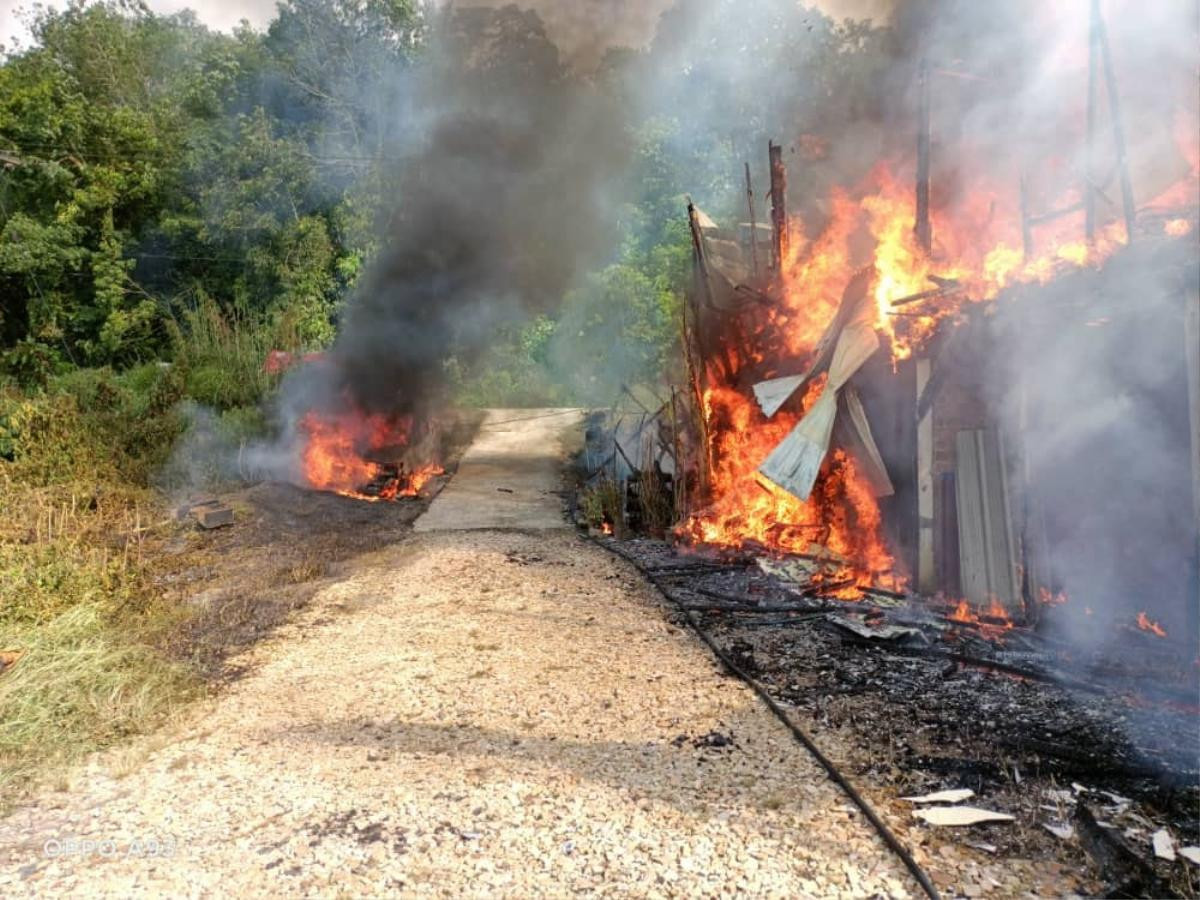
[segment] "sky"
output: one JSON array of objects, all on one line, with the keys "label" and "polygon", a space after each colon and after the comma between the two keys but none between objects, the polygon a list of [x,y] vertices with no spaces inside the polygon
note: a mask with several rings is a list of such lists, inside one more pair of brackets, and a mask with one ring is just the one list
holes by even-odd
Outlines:
[{"label": "sky", "polygon": [[[202,22],[212,28],[229,31],[243,18],[261,28],[272,18],[275,8],[275,0],[196,0],[192,3],[185,0],[147,0],[148,7],[155,13],[170,14],[186,8],[194,9]],[[26,44],[30,35],[21,20],[20,11],[30,6],[29,0],[0,0],[0,42],[9,46],[15,37]],[[49,2],[45,5],[61,7],[62,3]]]},{"label": "sky", "polygon": [[[597,24],[613,34],[614,43],[637,46],[648,40],[660,14],[673,0],[589,0],[585,3],[556,0],[524,0],[519,4],[537,9],[546,21],[551,35],[569,55],[581,49],[573,37],[592,32]],[[273,17],[276,0],[147,0],[148,7],[156,13],[169,14],[189,7],[195,10],[200,20],[211,28],[228,31],[244,18],[260,29]],[[813,4],[838,18],[847,17],[885,19],[893,0],[817,0]],[[20,10],[30,4],[29,0],[0,0],[0,43],[10,47],[14,39],[27,44],[29,35],[21,20]],[[460,5],[502,5],[513,0],[460,0]]]}]

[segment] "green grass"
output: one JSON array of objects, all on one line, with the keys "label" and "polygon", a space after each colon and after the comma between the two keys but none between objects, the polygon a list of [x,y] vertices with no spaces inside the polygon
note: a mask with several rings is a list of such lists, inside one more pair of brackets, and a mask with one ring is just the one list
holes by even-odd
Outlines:
[{"label": "green grass", "polygon": [[[199,680],[157,648],[179,619],[179,613],[156,601],[149,577],[150,561],[141,550],[145,528],[163,514],[151,492],[125,485],[82,480],[38,486],[12,479],[13,463],[0,464],[0,652],[16,661],[0,672],[0,808],[39,778],[119,738],[148,729],[192,694]],[[40,464],[25,471],[42,475],[46,469]]]}]

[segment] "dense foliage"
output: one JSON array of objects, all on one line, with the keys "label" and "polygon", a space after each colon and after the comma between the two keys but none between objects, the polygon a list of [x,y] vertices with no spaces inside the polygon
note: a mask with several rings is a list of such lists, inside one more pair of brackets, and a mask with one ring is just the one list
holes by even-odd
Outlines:
[{"label": "dense foliage", "polygon": [[[239,327],[268,330],[265,343],[288,349],[316,349],[332,340],[339,308],[379,248],[398,198],[396,170],[420,126],[409,97],[412,73],[429,51],[429,12],[410,0],[284,0],[267,31],[209,32],[190,13],[157,17],[133,0],[85,4],[76,0],[65,11],[39,10],[31,48],[5,59],[0,70],[0,371],[29,387],[74,367],[129,365],[177,356],[197,309],[210,308]],[[741,195],[740,162],[747,158],[760,170],[767,135],[794,139],[821,121],[873,118],[886,98],[873,89],[885,57],[885,32],[860,24],[835,25],[819,14],[782,0],[752,4],[682,0],[663,19],[647,51],[612,50],[589,80],[623,104],[635,150],[626,184],[614,186],[622,236],[607,261],[543,317],[500,335],[489,358],[465,368],[448,353],[448,371],[470,399],[606,399],[621,379],[655,379],[670,362],[687,268],[687,233],[680,220],[685,191],[719,213],[736,213]],[[449,27],[456,65],[477,68],[482,83],[503,79],[580,80],[560,57],[536,15],[508,8],[460,11]],[[800,185],[820,179],[820,166],[804,167]],[[217,392],[218,406],[237,405]]]}]

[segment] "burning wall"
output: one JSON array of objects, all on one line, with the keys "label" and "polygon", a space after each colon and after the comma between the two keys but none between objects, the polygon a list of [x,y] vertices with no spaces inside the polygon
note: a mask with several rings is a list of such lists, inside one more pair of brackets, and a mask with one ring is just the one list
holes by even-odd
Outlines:
[{"label": "burning wall", "polygon": [[[1200,184],[1195,108],[1187,105],[1193,84],[1165,104],[1174,137],[1137,135],[1123,156],[1120,109],[1112,99],[1102,98],[1099,78],[1093,82],[1093,127],[1060,107],[1052,146],[1040,143],[1049,126],[1046,98],[1029,99],[1031,90],[1050,71],[1074,85],[1088,65],[1087,37],[1065,55],[1038,60],[1036,40],[1023,47],[1019,59],[1030,67],[999,79],[972,76],[970,63],[937,64],[942,81],[971,83],[964,89],[938,89],[944,101],[934,118],[936,174],[932,180],[932,245],[927,249],[913,233],[917,216],[909,158],[879,164],[853,187],[836,188],[823,203],[800,202],[823,213],[811,235],[796,224],[786,243],[791,249],[765,289],[775,303],[739,303],[733,294],[722,334],[697,340],[708,346],[703,403],[710,439],[713,501],[686,525],[692,539],[730,545],[751,542],[790,553],[833,553],[845,560],[838,576],[860,588],[904,566],[884,539],[876,491],[844,448],[829,455],[812,496],[802,499],[762,484],[763,460],[799,422],[812,420],[822,386],[813,381],[770,423],[751,400],[748,385],[760,379],[804,371],[836,309],[842,289],[859,265],[873,267],[874,326],[896,371],[903,372],[909,360],[935,352],[935,337],[957,328],[973,309],[990,317],[999,298],[1097,268],[1127,243],[1194,237]],[[1001,374],[984,359],[976,359],[974,377],[953,381],[942,402],[928,477],[951,475],[954,434],[971,426],[999,427],[1019,435],[1030,409],[1015,410],[1010,396],[1031,379],[1011,366]],[[1121,396],[1108,362],[1066,340],[1043,351],[1071,373],[1032,390],[1053,407],[1056,395],[1085,383]],[[1129,234],[1114,193],[1128,158],[1137,177],[1136,201],[1124,190],[1126,217],[1136,216],[1135,234]],[[1024,358],[1022,344],[1007,332],[995,335],[987,350],[1000,359]],[[1017,166],[997,158],[997,148],[1012,149],[1034,118],[1041,119]],[[1181,522],[1182,544],[1169,554],[1177,574],[1189,571],[1188,542],[1196,524]],[[1116,57],[1147,49],[1152,32],[1122,24],[1121,38],[1132,38]],[[1110,539],[1119,528],[1119,505],[1099,503],[1104,533]],[[1138,331],[1125,332],[1132,347],[1161,363],[1164,355]],[[1068,444],[1085,443],[1078,416],[1058,418]],[[1108,446],[1143,440],[1146,429],[1118,425]],[[1071,24],[1086,36],[1087,8],[1074,17],[1053,16],[1056,34]],[[1158,468],[1163,482],[1187,489],[1187,472]],[[1076,496],[1067,504],[1068,514],[1086,518],[1087,499]],[[917,474],[910,470],[890,473],[903,493]],[[1152,428],[1148,465],[1166,449]],[[1017,78],[1011,97],[994,98],[1001,80]],[[1171,436],[1172,459],[1189,444],[1186,433]],[[1140,158],[1172,161],[1145,173],[1136,168]],[[1085,306],[1095,292],[1086,284],[1070,302]],[[1093,238],[1086,240],[1088,207],[1097,208]],[[697,311],[699,330],[722,315]],[[1114,605],[1112,588],[1095,591],[1107,608]],[[975,18],[973,6],[959,10],[959,25]],[[1157,270],[1139,269],[1147,284],[1158,281]],[[1075,97],[1075,111],[1083,110],[1088,89]],[[1195,258],[1190,240],[1179,253],[1186,260]],[[1180,376],[1174,380],[1176,398],[1185,390]],[[1182,360],[1181,347],[1175,346],[1168,358]],[[992,45],[987,53],[998,60],[1005,55]],[[1107,59],[1097,45],[1093,60]],[[1095,391],[1087,402],[1103,405]],[[1009,34],[1029,37],[1019,26]]]}]

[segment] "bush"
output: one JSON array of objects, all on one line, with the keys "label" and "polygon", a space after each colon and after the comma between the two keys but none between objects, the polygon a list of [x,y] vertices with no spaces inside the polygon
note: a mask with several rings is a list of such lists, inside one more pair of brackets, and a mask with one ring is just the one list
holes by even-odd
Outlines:
[{"label": "bush", "polygon": [[264,363],[271,349],[292,349],[274,345],[277,329],[244,319],[226,317],[213,301],[202,297],[199,303],[184,314],[184,321],[174,326],[175,363],[183,371],[187,394],[198,403],[220,410],[256,404],[262,400],[273,384],[273,378],[264,370]]}]

